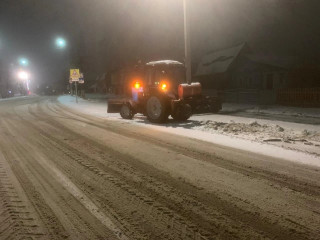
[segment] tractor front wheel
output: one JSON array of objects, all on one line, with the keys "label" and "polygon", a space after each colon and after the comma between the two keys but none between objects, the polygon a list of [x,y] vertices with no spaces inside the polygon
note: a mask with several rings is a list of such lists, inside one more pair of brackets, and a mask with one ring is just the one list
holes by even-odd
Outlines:
[{"label": "tractor front wheel", "polygon": [[166,99],[163,98],[158,96],[152,96],[147,100],[146,107],[146,114],[149,121],[153,123],[165,123],[168,118],[168,113],[169,107],[167,102]]},{"label": "tractor front wheel", "polygon": [[177,106],[175,110],[171,115],[174,120],[179,121],[185,121],[189,119],[191,117],[192,113],[192,108],[189,104],[185,104],[183,105]]},{"label": "tractor front wheel", "polygon": [[133,110],[130,104],[128,103],[126,103],[122,105],[120,110],[120,114],[123,119],[132,119],[134,115]]}]

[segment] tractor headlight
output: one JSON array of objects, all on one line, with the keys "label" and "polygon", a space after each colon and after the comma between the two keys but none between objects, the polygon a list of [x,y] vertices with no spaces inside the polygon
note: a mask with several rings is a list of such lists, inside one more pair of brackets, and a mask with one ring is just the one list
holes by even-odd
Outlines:
[{"label": "tractor headlight", "polygon": [[167,84],[165,83],[164,82],[161,86],[162,91],[163,90],[167,90]]},{"label": "tractor headlight", "polygon": [[163,91],[167,91],[169,87],[169,84],[165,81],[161,82],[160,81],[159,88]]},{"label": "tractor headlight", "polygon": [[142,85],[138,82],[137,81],[134,85],[134,88],[139,89],[141,86]]}]

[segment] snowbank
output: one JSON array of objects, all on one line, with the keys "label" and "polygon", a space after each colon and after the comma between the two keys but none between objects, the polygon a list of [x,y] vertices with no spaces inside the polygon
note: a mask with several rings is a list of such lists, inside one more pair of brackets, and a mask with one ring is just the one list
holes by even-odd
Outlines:
[{"label": "snowbank", "polygon": [[292,117],[304,117],[319,118],[320,120],[320,108],[305,108],[291,107],[276,105],[272,105],[258,106],[251,104],[242,104],[228,103],[224,103],[223,106],[223,113],[227,114],[238,113],[261,114],[278,116],[277,115]]},{"label": "snowbank", "polygon": [[8,101],[17,99],[21,99],[29,97],[30,96],[19,95],[21,94],[15,94],[13,97],[3,98],[0,96],[0,101]]}]

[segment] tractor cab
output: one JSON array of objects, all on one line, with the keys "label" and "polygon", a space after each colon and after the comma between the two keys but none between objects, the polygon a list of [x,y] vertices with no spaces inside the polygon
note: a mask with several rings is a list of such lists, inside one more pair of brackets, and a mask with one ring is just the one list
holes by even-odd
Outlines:
[{"label": "tractor cab", "polygon": [[174,99],[178,97],[178,88],[179,84],[185,83],[185,69],[182,63],[175,61],[158,61],[147,63],[144,67],[142,73],[140,71],[139,78],[137,74],[133,79],[131,88],[132,90],[132,98],[136,101],[139,95],[147,95],[156,93],[161,94],[165,94],[169,96]]},{"label": "tractor cab", "polygon": [[161,123],[167,120],[169,115],[171,115],[173,119],[181,121],[187,120],[195,110],[204,107],[218,112],[221,108],[221,102],[217,99],[202,96],[201,85],[200,83],[186,83],[186,71],[184,65],[177,61],[165,60],[163,61],[148,62],[143,68],[139,70],[139,74],[135,74],[128,83],[128,87],[131,89],[130,96],[126,99],[120,100],[110,100],[108,103],[108,112],[111,113],[120,112],[121,117],[125,119],[131,119],[135,114],[140,113],[146,115],[150,122],[157,123]]},{"label": "tractor cab", "polygon": [[186,72],[183,64],[179,62],[175,61],[171,61],[167,60],[168,61],[159,61],[147,63],[145,69],[145,73],[144,80],[147,86],[152,90],[162,90],[159,92],[165,92],[163,93],[174,95],[178,97],[178,85],[186,82]]}]

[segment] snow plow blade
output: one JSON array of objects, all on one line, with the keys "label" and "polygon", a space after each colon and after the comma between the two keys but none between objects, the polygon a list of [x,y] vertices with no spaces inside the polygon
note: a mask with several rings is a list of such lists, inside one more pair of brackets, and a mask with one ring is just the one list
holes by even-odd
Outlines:
[{"label": "snow plow blade", "polygon": [[217,97],[209,96],[203,96],[202,98],[197,100],[192,104],[194,114],[195,113],[215,113],[219,112],[222,108],[222,104],[221,100]]},{"label": "snow plow blade", "polygon": [[108,106],[107,113],[120,113],[121,106],[124,104],[125,100],[121,99],[109,99],[108,102]]}]

